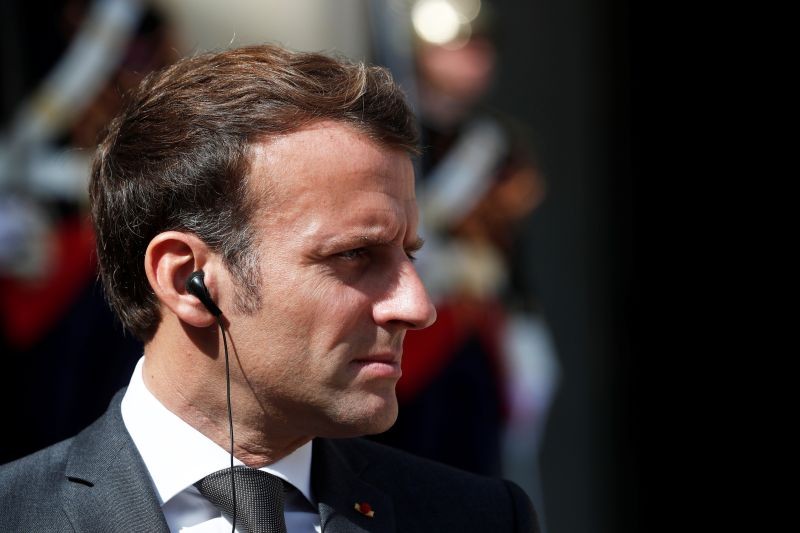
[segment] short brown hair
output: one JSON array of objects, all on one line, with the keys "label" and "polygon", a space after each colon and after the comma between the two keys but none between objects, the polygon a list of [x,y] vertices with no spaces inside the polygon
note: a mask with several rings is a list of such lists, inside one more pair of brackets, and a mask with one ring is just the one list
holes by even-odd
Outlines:
[{"label": "short brown hair", "polygon": [[200,55],[182,60],[145,78],[128,96],[123,110],[110,124],[99,145],[93,164],[89,189],[91,210],[96,233],[99,269],[108,300],[126,328],[145,342],[152,338],[160,319],[158,302],[146,278],[143,259],[149,242],[159,233],[170,230],[192,231],[223,259],[238,284],[237,305],[244,311],[257,309],[256,263],[250,219],[257,203],[248,192],[246,180],[250,167],[250,145],[270,137],[290,133],[319,120],[331,120],[349,124],[382,145],[416,152],[417,134],[414,118],[401,92],[385,69],[311,53],[295,53],[273,45],[262,45]]}]

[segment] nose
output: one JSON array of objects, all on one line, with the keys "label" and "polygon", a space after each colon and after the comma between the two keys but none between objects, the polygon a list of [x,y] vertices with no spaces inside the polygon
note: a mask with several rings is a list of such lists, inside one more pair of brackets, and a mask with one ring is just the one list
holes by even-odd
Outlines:
[{"label": "nose", "polygon": [[395,279],[390,288],[373,306],[373,315],[375,322],[381,325],[397,324],[406,329],[423,329],[433,324],[436,319],[436,310],[415,268],[410,260],[406,259],[401,265]]}]

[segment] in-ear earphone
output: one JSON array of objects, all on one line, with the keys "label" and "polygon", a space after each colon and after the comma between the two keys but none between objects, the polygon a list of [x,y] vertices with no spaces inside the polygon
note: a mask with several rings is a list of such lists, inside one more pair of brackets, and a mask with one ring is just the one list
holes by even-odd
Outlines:
[{"label": "in-ear earphone", "polygon": [[204,282],[204,271],[194,271],[188,278],[185,285],[188,292],[196,297],[202,302],[209,312],[213,314],[215,317],[219,317],[222,313],[211,297],[209,292]]},{"label": "in-ear earphone", "polygon": [[232,526],[232,533],[235,532],[236,524],[237,504],[235,479],[233,471],[234,461],[234,437],[232,417],[231,392],[229,359],[226,335],[221,318],[222,312],[212,299],[208,290],[204,282],[204,271],[196,271],[191,273],[185,284],[186,290],[191,294],[199,299],[210,313],[216,317],[224,343],[226,378],[227,403],[230,437],[230,472],[232,496],[233,507]]}]

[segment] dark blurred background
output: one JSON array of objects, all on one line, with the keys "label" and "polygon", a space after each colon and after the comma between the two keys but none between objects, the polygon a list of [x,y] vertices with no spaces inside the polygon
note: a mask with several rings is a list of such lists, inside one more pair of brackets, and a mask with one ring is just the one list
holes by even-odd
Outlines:
[{"label": "dark blurred background", "polygon": [[[416,2],[401,0],[298,1],[294,3],[242,0],[226,3],[224,18],[214,2],[45,0],[36,3],[8,0],[0,8],[2,59],[0,66],[0,343],[4,367],[0,385],[6,420],[0,462],[9,461],[76,433],[104,410],[112,394],[126,383],[142,347],[112,319],[95,278],[91,230],[86,221],[85,182],[96,136],[119,106],[120,95],[148,72],[193,51],[274,40],[295,49],[336,51],[353,58],[379,62],[391,68],[420,112],[427,152],[418,165],[421,190],[431,191],[437,167],[475,120],[490,117],[507,142],[471,209],[429,228],[435,242],[429,264],[488,266],[463,272],[464,286],[438,285],[435,268],[429,275],[446,317],[427,337],[408,340],[401,400],[407,404],[396,429],[380,439],[482,473],[513,477],[531,494],[550,533],[635,531],[640,514],[635,345],[634,192],[634,35],[629,3],[624,0],[486,0],[473,20],[461,16],[461,33],[437,43],[424,40],[411,17]],[[438,76],[420,69],[422,54],[445,52],[444,65],[465,59],[464,49],[486,38],[493,63],[485,91],[467,91],[462,110],[451,96],[431,100],[455,112],[429,114],[427,81]],[[529,359],[524,349],[508,356],[508,325],[517,318],[538,336]],[[460,429],[474,431],[447,435],[420,428],[441,427],[433,413]],[[445,330],[450,316],[453,324],[470,323],[464,330]],[[473,57],[489,57],[483,44]],[[468,251],[456,262],[452,251]],[[494,213],[516,213],[498,220]],[[436,372],[425,365],[439,360]]]}]

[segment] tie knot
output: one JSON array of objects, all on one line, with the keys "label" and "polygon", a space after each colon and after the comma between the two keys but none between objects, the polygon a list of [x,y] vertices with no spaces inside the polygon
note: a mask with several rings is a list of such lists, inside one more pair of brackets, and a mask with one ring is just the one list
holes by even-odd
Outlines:
[{"label": "tie knot", "polygon": [[[266,472],[240,465],[233,468],[236,494],[236,526],[242,526],[247,533],[286,533],[284,514],[284,483],[282,479]],[[231,521],[233,516],[233,495],[231,483],[231,470],[227,468],[213,473],[194,483],[201,494],[219,509]]]}]

